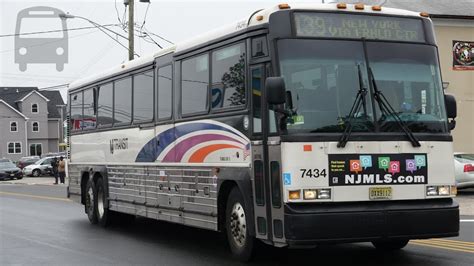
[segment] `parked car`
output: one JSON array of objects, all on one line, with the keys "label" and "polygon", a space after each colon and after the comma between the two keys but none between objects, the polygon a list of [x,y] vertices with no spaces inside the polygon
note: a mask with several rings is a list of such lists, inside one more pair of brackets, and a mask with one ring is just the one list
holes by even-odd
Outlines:
[{"label": "parked car", "polygon": [[51,162],[54,157],[46,157],[39,160],[34,163],[23,168],[23,174],[27,176],[32,176],[37,177],[41,175],[51,175],[52,171]]},{"label": "parked car", "polygon": [[41,158],[38,156],[27,156],[29,157],[24,157],[20,158],[20,159],[17,163],[17,168],[18,166],[21,170],[22,169],[27,166],[32,164],[39,160]]},{"label": "parked car", "polygon": [[7,158],[0,158],[0,162],[9,162],[13,163],[12,160],[11,160]]},{"label": "parked car", "polygon": [[16,179],[21,179],[23,178],[23,174],[20,168],[16,167],[11,161],[0,161],[0,180],[11,179],[18,178]]},{"label": "parked car", "polygon": [[42,153],[41,158],[52,157],[57,157],[64,156],[62,157],[66,158],[66,152],[57,152],[55,153],[49,153],[43,154]]},{"label": "parked car", "polygon": [[462,153],[454,153],[455,171],[455,177],[458,189],[474,187],[474,154]]}]

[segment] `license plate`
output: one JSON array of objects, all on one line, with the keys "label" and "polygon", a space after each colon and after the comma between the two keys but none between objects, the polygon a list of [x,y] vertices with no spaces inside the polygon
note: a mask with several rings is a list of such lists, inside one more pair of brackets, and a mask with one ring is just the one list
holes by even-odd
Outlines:
[{"label": "license plate", "polygon": [[369,188],[369,198],[372,200],[376,200],[391,199],[392,197],[392,188],[390,187],[371,187],[373,188]]},{"label": "license plate", "polygon": [[11,177],[15,176],[13,175],[15,174],[10,174]]}]

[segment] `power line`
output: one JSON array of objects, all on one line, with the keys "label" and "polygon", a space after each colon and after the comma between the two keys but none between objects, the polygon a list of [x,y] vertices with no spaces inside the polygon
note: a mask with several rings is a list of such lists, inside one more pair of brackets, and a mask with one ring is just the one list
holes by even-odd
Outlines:
[{"label": "power line", "polygon": [[[0,35],[0,37],[11,37],[28,35],[41,34],[48,33],[61,32],[65,32],[79,30],[89,29],[98,28],[95,26],[91,26],[87,27],[71,28],[59,30],[54,30],[42,31],[34,32],[20,33],[10,34]],[[105,25],[101,25],[101,27],[108,27],[117,26],[120,24],[103,24]]]}]

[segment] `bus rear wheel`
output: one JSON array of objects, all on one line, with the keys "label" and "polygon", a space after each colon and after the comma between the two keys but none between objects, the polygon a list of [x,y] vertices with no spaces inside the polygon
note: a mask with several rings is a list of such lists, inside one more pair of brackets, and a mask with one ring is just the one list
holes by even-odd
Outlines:
[{"label": "bus rear wheel", "polygon": [[86,186],[85,205],[85,210],[89,220],[91,224],[97,224],[98,222],[97,213],[96,208],[97,210],[97,192],[96,187],[92,179],[89,179]]},{"label": "bus rear wheel", "polygon": [[371,243],[375,246],[374,247],[380,250],[387,251],[391,251],[398,250],[403,248],[408,244],[409,240],[403,239],[401,240],[388,240],[378,241],[374,241]]},{"label": "bus rear wheel", "polygon": [[229,195],[226,207],[226,235],[232,253],[234,257],[241,261],[247,261],[251,259],[254,247],[254,238],[249,234],[248,225],[252,222],[248,220],[248,213],[244,203],[243,197],[237,188],[233,188]]},{"label": "bus rear wheel", "polygon": [[104,183],[103,178],[99,178],[96,183],[97,197],[97,219],[99,224],[104,227],[110,225],[111,221],[111,214],[109,210],[105,207],[106,205],[107,197]]}]

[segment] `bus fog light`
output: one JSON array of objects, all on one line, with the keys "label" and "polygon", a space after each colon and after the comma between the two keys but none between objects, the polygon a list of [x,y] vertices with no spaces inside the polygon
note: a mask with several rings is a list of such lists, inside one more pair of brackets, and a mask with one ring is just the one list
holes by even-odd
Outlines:
[{"label": "bus fog light", "polygon": [[58,47],[56,50],[57,55],[62,55],[64,53],[64,49],[62,47]]},{"label": "bus fog light", "polygon": [[301,191],[299,190],[293,190],[289,191],[289,199],[292,200],[300,199],[301,197]]},{"label": "bus fog light", "polygon": [[27,48],[23,47],[21,47],[18,51],[20,55],[26,55],[27,53]]},{"label": "bus fog light", "polygon": [[438,189],[438,195],[443,196],[445,196],[450,195],[450,191],[449,186],[439,186]]},{"label": "bus fog light", "polygon": [[304,191],[304,195],[303,195],[305,200],[311,200],[316,199],[317,195],[317,191],[313,189],[305,189]]},{"label": "bus fog light", "polygon": [[429,196],[436,196],[438,195],[438,191],[437,186],[427,186],[426,189],[426,195]]},{"label": "bus fog light", "polygon": [[330,199],[331,197],[331,189],[318,189],[317,192],[317,198],[320,199]]}]

